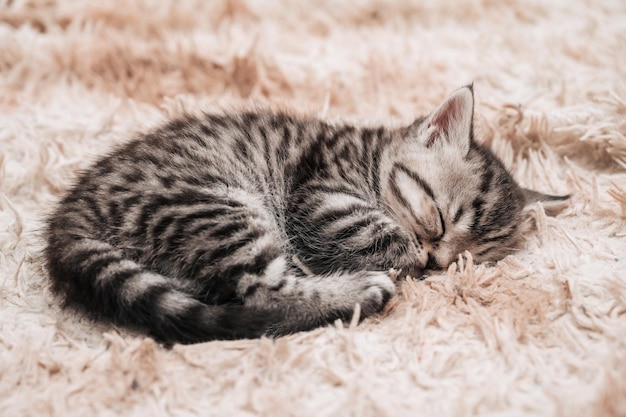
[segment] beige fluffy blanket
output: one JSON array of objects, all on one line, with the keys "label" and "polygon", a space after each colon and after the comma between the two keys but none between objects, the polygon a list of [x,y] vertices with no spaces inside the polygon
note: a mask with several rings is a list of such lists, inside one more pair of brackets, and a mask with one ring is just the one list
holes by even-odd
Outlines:
[{"label": "beige fluffy blanket", "polygon": [[[191,415],[238,416],[625,416],[626,407],[626,3],[622,0],[416,1],[141,0],[127,1],[2,0],[0,8],[0,416]],[[340,324],[283,338],[209,343],[165,349],[142,335],[91,320],[61,308],[49,290],[40,257],[42,218],[77,172],[101,152],[181,110],[220,109],[261,104],[336,117],[366,120],[405,121],[432,108],[449,92],[474,80],[479,138],[491,145],[523,185],[554,193],[572,193],[571,202],[554,214],[537,205],[528,212],[535,226],[523,250],[493,266],[474,265],[468,259],[422,281],[404,280],[386,312],[357,326]]]}]

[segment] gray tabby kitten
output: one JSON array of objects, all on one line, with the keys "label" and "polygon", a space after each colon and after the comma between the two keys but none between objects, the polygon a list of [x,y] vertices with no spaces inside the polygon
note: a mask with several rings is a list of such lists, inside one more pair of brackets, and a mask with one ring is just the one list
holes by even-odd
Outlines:
[{"label": "gray tabby kitten", "polygon": [[395,292],[390,267],[420,278],[427,269],[445,267],[468,249],[477,261],[495,261],[516,250],[521,240],[520,226],[524,204],[540,199],[560,199],[521,189],[496,157],[473,139],[473,92],[470,85],[456,91],[430,115],[402,128],[362,127],[276,113],[252,111],[225,115],[187,116],[152,131],[105,156],[82,174],[47,221],[46,265],[56,291],[91,314],[120,324],[143,327],[159,341],[189,343],[209,340],[274,336],[309,329],[340,319],[350,319],[358,302],[364,318],[380,310]]}]

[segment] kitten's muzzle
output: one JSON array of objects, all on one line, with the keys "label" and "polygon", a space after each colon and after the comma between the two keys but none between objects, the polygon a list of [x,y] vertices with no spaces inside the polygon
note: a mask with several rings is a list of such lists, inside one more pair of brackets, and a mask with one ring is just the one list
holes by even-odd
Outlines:
[{"label": "kitten's muzzle", "polygon": [[428,259],[425,268],[427,270],[438,270],[443,269],[443,267],[432,253],[428,253]]}]

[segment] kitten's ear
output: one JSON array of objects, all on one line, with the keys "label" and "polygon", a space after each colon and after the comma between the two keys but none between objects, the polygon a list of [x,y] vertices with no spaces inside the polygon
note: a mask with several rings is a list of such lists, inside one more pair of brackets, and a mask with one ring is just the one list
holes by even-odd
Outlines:
[{"label": "kitten's ear", "polygon": [[430,147],[438,141],[443,140],[460,148],[464,153],[468,152],[472,136],[474,104],[473,87],[471,85],[460,88],[453,93],[427,118],[426,140],[425,146]]},{"label": "kitten's ear", "polygon": [[570,195],[559,196],[546,194],[536,191],[524,188],[522,188],[522,193],[524,197],[525,206],[528,206],[534,203],[540,202],[547,214],[555,214],[561,211],[566,205],[565,201],[569,199]]}]

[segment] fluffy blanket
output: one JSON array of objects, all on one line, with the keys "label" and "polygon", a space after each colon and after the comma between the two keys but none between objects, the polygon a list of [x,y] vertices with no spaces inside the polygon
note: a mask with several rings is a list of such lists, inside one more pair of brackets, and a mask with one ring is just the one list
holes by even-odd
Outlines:
[{"label": "fluffy blanket", "polygon": [[[623,0],[408,1],[148,0],[126,1],[3,0],[0,11],[0,416],[212,415],[219,416],[625,416],[626,410],[626,4]],[[553,193],[572,193],[571,201],[552,214],[536,204],[527,213],[534,226],[522,251],[492,266],[476,265],[464,258],[441,273],[420,281],[402,280],[399,293],[383,313],[360,324],[340,324],[282,338],[208,343],[167,349],[136,332],[93,321],[73,311],[62,310],[49,288],[40,255],[42,219],[77,173],[98,154],[179,112],[263,105],[356,120],[405,121],[434,107],[447,93],[473,80],[477,99],[476,122],[480,140],[490,143],[522,185]]]}]

